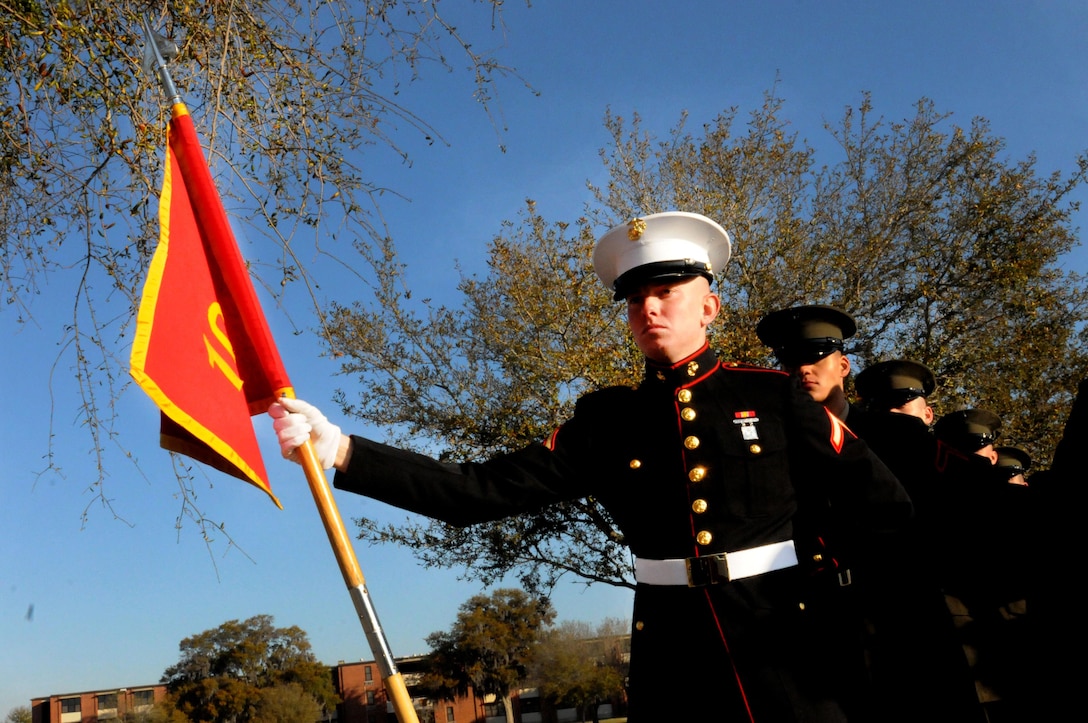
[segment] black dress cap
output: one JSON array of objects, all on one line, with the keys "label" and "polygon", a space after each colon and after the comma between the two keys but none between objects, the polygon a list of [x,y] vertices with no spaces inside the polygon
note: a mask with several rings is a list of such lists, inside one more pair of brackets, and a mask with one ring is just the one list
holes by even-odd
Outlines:
[{"label": "black dress cap", "polygon": [[965,453],[973,453],[986,446],[995,443],[1000,425],[1000,418],[994,413],[979,409],[963,409],[942,416],[934,426],[934,433],[938,439]]},{"label": "black dress cap", "polygon": [[871,407],[890,409],[901,406],[918,397],[928,398],[936,388],[936,377],[928,367],[921,363],[905,359],[893,359],[871,365],[857,375],[855,385],[858,395]]},{"label": "black dress cap", "polygon": [[849,314],[832,306],[822,305],[805,305],[770,312],[761,319],[756,328],[757,335],[763,343],[772,348],[779,362],[785,366],[795,366],[814,363],[834,352],[843,350],[843,341],[856,333],[856,322]]}]

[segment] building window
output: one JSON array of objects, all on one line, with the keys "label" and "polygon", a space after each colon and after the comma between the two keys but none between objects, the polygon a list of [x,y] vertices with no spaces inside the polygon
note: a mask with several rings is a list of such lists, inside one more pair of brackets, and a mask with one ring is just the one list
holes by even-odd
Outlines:
[{"label": "building window", "polygon": [[154,691],[149,689],[133,691],[132,695],[134,708],[138,711],[151,707],[154,703]]},{"label": "building window", "polygon": [[373,683],[373,672],[371,666],[364,666],[364,679],[366,683]]},{"label": "building window", "polygon": [[101,694],[97,696],[97,715],[100,720],[117,719],[117,711],[118,695],[115,693]]},{"label": "building window", "polygon": [[59,723],[78,723],[82,720],[81,705],[81,699],[77,697],[63,698],[60,701],[61,714]]},{"label": "building window", "polygon": [[366,691],[366,699],[367,705],[373,706],[376,702],[375,693],[374,691]]},{"label": "building window", "polygon": [[451,723],[455,720],[454,715],[454,706],[446,706],[446,719],[447,723]]}]

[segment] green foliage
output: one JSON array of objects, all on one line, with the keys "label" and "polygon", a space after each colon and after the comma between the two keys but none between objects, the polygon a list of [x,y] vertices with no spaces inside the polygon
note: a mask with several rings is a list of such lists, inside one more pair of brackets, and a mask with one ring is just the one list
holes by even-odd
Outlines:
[{"label": "green foliage", "polygon": [[149,711],[136,713],[129,711],[124,716],[123,723],[188,723],[189,719],[177,709],[172,698],[168,695],[164,700],[156,704]]},{"label": "green foliage", "polygon": [[460,606],[456,620],[450,630],[433,632],[425,639],[432,650],[429,660],[429,669],[423,683],[437,698],[452,698],[473,691],[479,696],[493,694],[503,699],[509,721],[511,715],[510,692],[525,680],[528,667],[542,631],[552,622],[556,614],[547,600],[534,598],[522,591],[514,589],[498,589],[489,596],[481,595],[474,596]]},{"label": "green foliage", "polygon": [[27,706],[17,706],[9,711],[5,718],[5,723],[32,723],[33,717],[31,709]]},{"label": "green foliage", "polygon": [[297,683],[290,683],[263,690],[251,723],[312,723],[322,719],[322,709],[313,696]]},{"label": "green foliage", "polygon": [[[601,153],[609,180],[594,191],[596,206],[574,222],[547,221],[531,202],[517,223],[506,223],[490,244],[487,276],[461,279],[462,304],[454,309],[413,300],[393,251],[387,248],[382,285],[371,299],[332,310],[330,348],[358,383],[358,396],[342,394],[344,411],[390,431],[390,440],[450,460],[474,460],[544,439],[568,414],[577,395],[602,386],[638,382],[642,361],[626,335],[623,306],[613,303],[592,272],[591,251],[596,234],[630,217],[668,210],[696,211],[721,221],[734,235],[734,255],[718,282],[724,310],[712,331],[712,343],[727,358],[770,366],[774,360],[753,332],[760,317],[771,310],[803,303],[831,303],[855,315],[860,330],[846,348],[857,368],[892,357],[908,357],[929,364],[941,381],[934,404],[939,413],[971,405],[1002,415],[1004,441],[1026,448],[1044,467],[1060,433],[1077,382],[1088,373],[1088,289],[1082,276],[1062,270],[1060,257],[1078,243],[1070,222],[1070,194],[1086,181],[1088,158],[1078,157],[1071,176],[1038,174],[1034,158],[1011,161],[983,118],[959,128],[924,98],[901,123],[876,117],[867,96],[828,129],[838,156],[818,161],[816,151],[789,131],[781,100],[770,94],[739,128],[736,109],[725,110],[697,134],[686,131],[686,116],[660,140],[644,129],[637,113],[628,121],[610,113],[604,119],[612,141]],[[360,520],[362,539],[407,545],[425,564],[464,568],[466,577],[490,583],[513,573],[526,590],[545,594],[562,574],[629,586],[629,558],[606,513],[590,500],[460,530],[427,520],[393,527]]]},{"label": "green foliage", "polygon": [[[0,16],[0,66],[7,91],[0,99],[0,296],[21,323],[34,318],[34,299],[48,288],[50,300],[69,299],[72,319],[63,328],[58,355],[74,366],[82,395],[79,415],[98,453],[112,441],[113,403],[129,380],[114,346],[128,331],[158,234],[157,212],[169,108],[159,82],[141,69],[144,49],[141,15],[147,12],[152,26],[179,46],[169,70],[195,123],[218,186],[257,282],[278,293],[298,281],[318,307],[308,259],[354,247],[369,256],[372,240],[385,238],[378,197],[391,189],[367,175],[365,158],[385,154],[411,162],[403,147],[410,138],[444,143],[440,132],[409,107],[402,91],[419,75],[465,69],[472,80],[465,99],[488,113],[495,81],[515,74],[479,41],[501,30],[502,1],[487,0],[460,11],[463,21],[455,28],[430,0],[331,0],[317,4],[286,0],[148,3],[141,0],[42,2],[8,2]],[[107,509],[112,499],[101,490],[107,476],[99,460],[99,476],[92,486]]]},{"label": "green foliage", "polygon": [[[492,245],[488,278],[462,278],[465,307],[453,309],[425,304],[426,315],[416,315],[403,288],[402,270],[390,249],[373,305],[333,308],[329,315],[334,352],[343,358],[345,372],[366,376],[357,403],[345,401],[347,413],[406,432],[392,440],[406,447],[433,451],[446,460],[474,459],[506,451],[546,437],[571,411],[578,395],[590,389],[639,377],[641,358],[618,319],[616,306],[602,290],[589,260],[594,239],[592,222],[580,218],[576,226],[546,224],[529,202],[521,226],[508,225]],[[420,528],[384,527],[363,520],[366,536],[379,541],[412,539],[410,543],[430,565],[455,566],[463,556],[475,560],[468,576],[486,585],[500,580],[512,566],[524,571],[518,582],[531,592],[549,588],[565,570],[601,582],[622,579],[625,569],[620,540],[608,515],[591,500],[553,506],[538,515],[460,529],[435,522]]]},{"label": "green foliage", "polygon": [[535,654],[532,669],[532,678],[537,683],[541,695],[557,707],[567,704],[577,708],[583,720],[590,719],[596,721],[598,705],[623,696],[629,657],[629,628],[618,621],[605,621],[594,631],[587,623],[565,622],[546,632]]},{"label": "green foliage", "polygon": [[234,620],[180,641],[180,661],[165,671],[162,681],[168,685],[172,706],[191,721],[244,723],[254,721],[298,720],[300,712],[331,710],[338,702],[327,667],[314,658],[306,634],[299,627],[274,628],[271,615],[258,615],[241,622]]}]

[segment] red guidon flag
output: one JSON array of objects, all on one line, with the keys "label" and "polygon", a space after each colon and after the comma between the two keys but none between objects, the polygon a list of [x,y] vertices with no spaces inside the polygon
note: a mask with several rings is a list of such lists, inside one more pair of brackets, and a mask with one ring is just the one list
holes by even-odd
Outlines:
[{"label": "red guidon flag", "polygon": [[160,208],[160,240],[153,257],[139,308],[130,373],[161,410],[160,444],[260,487],[282,508],[272,493],[250,416],[265,412],[274,399],[291,386],[272,338],[198,140],[191,117],[183,104],[175,104],[168,132],[168,146]]}]

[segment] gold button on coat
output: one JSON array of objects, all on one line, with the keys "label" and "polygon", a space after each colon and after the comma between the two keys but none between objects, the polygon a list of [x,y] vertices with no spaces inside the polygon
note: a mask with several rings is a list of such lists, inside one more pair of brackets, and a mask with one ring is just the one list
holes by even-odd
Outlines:
[{"label": "gold button on coat", "polygon": [[761,446],[758,444],[752,444],[749,449],[751,453],[756,455],[761,454],[762,450]]},{"label": "gold button on coat", "polygon": [[700,514],[704,513],[707,509],[708,505],[707,501],[703,499],[696,499],[692,504],[692,509],[696,514]]},{"label": "gold button on coat", "polygon": [[705,478],[707,471],[706,467],[698,466],[691,469],[688,474],[690,482],[700,482]]},{"label": "gold button on coat", "polygon": [[680,402],[685,403],[690,402],[692,398],[692,394],[691,390],[687,389],[683,389],[678,392],[677,398]]},{"label": "gold button on coat", "polygon": [[643,463],[638,459],[632,459],[629,463],[629,467],[632,469],[639,469]]},{"label": "gold button on coat", "polygon": [[691,421],[695,419],[696,415],[695,410],[689,407],[686,407],[682,409],[680,414],[682,419],[686,421]]},{"label": "gold button on coat", "polygon": [[635,624],[635,628],[640,631],[644,629],[644,622],[642,621],[637,621]]},{"label": "gold button on coat", "polygon": [[684,439],[684,444],[685,448],[692,450],[696,449],[700,445],[700,441],[698,437],[694,436],[690,436]]},{"label": "gold button on coat", "polygon": [[696,542],[700,545],[708,545],[712,540],[712,535],[709,531],[704,530],[697,532],[696,538]]}]

